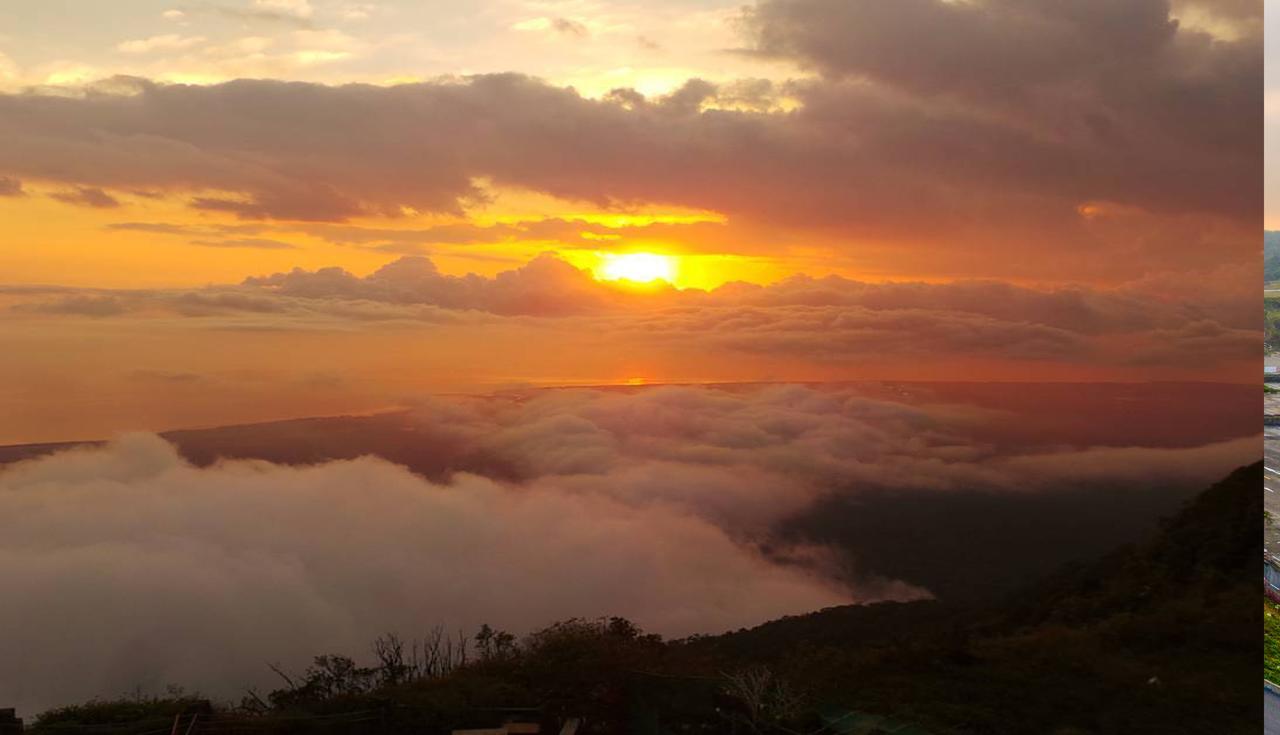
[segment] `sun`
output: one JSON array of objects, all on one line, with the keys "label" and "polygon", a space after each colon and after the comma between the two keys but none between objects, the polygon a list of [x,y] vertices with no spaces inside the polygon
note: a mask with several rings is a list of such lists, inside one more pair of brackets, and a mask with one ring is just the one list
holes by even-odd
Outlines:
[{"label": "sun", "polygon": [[625,280],[637,283],[646,283],[658,280],[673,282],[676,270],[675,258],[651,253],[629,253],[625,254],[605,254],[601,256],[603,262],[598,277],[603,280]]}]

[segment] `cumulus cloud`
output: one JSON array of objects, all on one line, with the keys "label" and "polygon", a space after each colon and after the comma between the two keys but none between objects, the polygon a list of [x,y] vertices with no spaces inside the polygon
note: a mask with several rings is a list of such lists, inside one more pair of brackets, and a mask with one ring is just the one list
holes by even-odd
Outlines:
[{"label": "cumulus cloud", "polygon": [[[1108,269],[1132,271],[1161,255],[1186,264],[1199,249],[1190,231],[1220,230],[1219,257],[1253,257],[1250,240],[1239,235],[1260,212],[1261,119],[1238,111],[1260,106],[1261,35],[1251,31],[1227,40],[1181,25],[1160,0],[1076,4],[918,1],[901,3],[765,0],[747,10],[743,24],[751,53],[800,63],[817,75],[784,83],[743,80],[718,84],[693,78],[669,95],[649,98],[625,89],[598,100],[524,76],[505,74],[384,87],[248,80],[198,87],[127,80],[127,94],[0,96],[0,174],[100,187],[143,187],[192,192],[191,206],[252,219],[332,221],[413,211],[459,214],[485,197],[479,181],[603,205],[672,204],[724,213],[742,239],[774,227],[878,265],[902,260],[900,245],[919,247],[945,273],[979,252],[1044,275],[1089,268],[1106,251]],[[1114,240],[1079,214],[1082,204],[1102,201],[1150,214],[1144,237],[1126,237],[1122,263]],[[317,55],[352,53],[350,41],[318,30],[306,34]],[[252,9],[301,20],[304,5],[290,1]],[[1201,218],[1194,226],[1166,227],[1174,239],[1160,239],[1155,226],[1175,217]]]},{"label": "cumulus cloud", "polygon": [[[146,185],[180,186],[179,171],[209,187],[245,191],[251,200],[197,200],[202,207],[218,206],[251,217],[341,219],[361,213],[393,213],[406,206],[425,211],[456,211],[460,201],[477,194],[471,182],[480,175],[566,197],[605,201],[670,201],[743,215],[755,210],[777,219],[853,222],[860,217],[903,222],[903,186],[934,182],[923,190],[939,196],[962,180],[972,188],[974,167],[987,171],[981,186],[1020,187],[1066,198],[1073,212],[1082,195],[1156,206],[1207,209],[1245,206],[1207,189],[1197,195],[1155,190],[1168,163],[1146,160],[1138,171],[1115,170],[1116,181],[1098,176],[1093,191],[1068,162],[1087,155],[978,119],[961,118],[941,127],[935,121],[902,119],[909,111],[878,93],[840,86],[811,89],[802,115],[777,116],[721,111],[698,112],[686,99],[714,95],[714,86],[696,80],[665,102],[627,109],[515,75],[476,77],[465,83],[336,88],[265,81],[243,81],[209,87],[162,86],[138,81],[131,96],[57,101],[35,97],[7,97],[13,137],[40,145],[51,134],[86,157],[74,170],[85,178],[146,178]],[[157,159],[142,172],[116,163],[91,175],[92,163],[108,164],[135,135],[155,136]],[[731,176],[719,164],[731,160],[739,172],[789,171],[786,180],[812,183],[790,193],[771,184],[779,177]],[[46,161],[3,156],[0,162],[16,174],[51,175]],[[285,110],[284,120],[308,120],[305,129],[283,128],[262,114],[264,107]],[[839,143],[852,135],[882,143],[842,150]],[[1184,150],[1180,166],[1221,165],[1223,160],[1199,161]],[[25,123],[52,118],[65,123],[57,128],[28,129]],[[536,125],[546,117],[576,120],[575,125],[550,127]],[[331,113],[343,108],[369,111],[356,119]],[[1000,146],[973,147],[972,138],[991,140],[1005,138]],[[96,128],[125,138],[91,139]],[[222,120],[217,137],[203,120]],[[1047,166],[1030,172],[1027,160],[1042,160]],[[375,119],[384,127],[377,136],[366,127]],[[1227,185],[1223,172],[1214,169],[1214,180]],[[676,171],[700,171],[693,181]],[[844,209],[832,206],[837,196],[846,201]],[[388,119],[402,130],[385,131]],[[255,164],[232,166],[233,158]]]},{"label": "cumulus cloud", "polygon": [[602,287],[590,274],[553,255],[543,255],[516,269],[503,272],[492,278],[470,274],[460,277],[441,274],[430,259],[418,256],[402,257],[362,279],[336,267],[310,271],[295,268],[292,272],[245,279],[244,286],[284,295],[315,298],[363,299],[402,304],[426,304],[454,309],[472,309],[510,315],[519,314],[549,316],[597,311],[623,300],[636,301],[625,292]]},{"label": "cumulus cloud", "polygon": [[[1213,361],[1247,359],[1254,351],[1247,341],[1258,338],[1250,318],[1235,310],[1161,301],[1132,290],[1097,290],[1080,287],[1039,290],[998,282],[966,281],[942,284],[908,283],[867,283],[834,276],[818,279],[798,275],[768,287],[736,282],[707,293],[669,289],[635,292],[595,281],[591,274],[545,254],[525,266],[493,277],[441,275],[428,258],[406,256],[361,279],[341,269],[300,270],[246,279],[244,286],[283,295],[323,299],[357,299],[485,311],[498,314],[546,316],[631,312],[611,325],[613,329],[655,337],[688,338],[743,352],[792,354],[817,359],[846,359],[860,356],[971,354],[1026,360],[1157,362],[1190,358]],[[1100,339],[1127,334],[1136,341],[1130,355],[1101,354]]]},{"label": "cumulus cloud", "polygon": [[1218,38],[1234,40],[1246,35],[1260,32],[1263,18],[1263,5],[1249,0],[1172,0],[1171,5],[1173,14],[1181,25],[1208,33]]},{"label": "cumulus cloud", "polygon": [[[1251,312],[1236,307],[1235,301],[1169,299],[1146,284],[1140,288],[1096,289],[1077,286],[1042,290],[993,281],[871,283],[838,277],[795,276],[768,286],[733,282],[711,291],[679,290],[663,284],[639,288],[602,281],[548,252],[521,266],[492,276],[443,274],[427,256],[404,256],[361,278],[337,266],[248,277],[240,286],[219,286],[193,291],[146,291],[34,294],[9,308],[24,313],[116,315],[276,313],[289,319],[281,327],[305,327],[307,319],[434,322],[467,320],[499,325],[503,318],[534,317],[563,322],[542,326],[609,335],[617,341],[696,347],[704,352],[778,356],[813,364],[860,363],[909,358],[942,361],[970,356],[1008,362],[1082,366],[1195,365],[1209,371],[1255,358],[1260,337]],[[216,237],[191,242],[212,247],[289,248],[289,243],[219,230]],[[194,234],[192,227],[124,222],[113,228],[170,234]]]},{"label": "cumulus cloud", "polygon": [[[838,603],[920,597],[926,590],[877,575],[874,566],[850,575],[834,549],[786,542],[774,530],[832,498],[854,498],[875,490],[929,494],[983,492],[1011,497],[1076,488],[1105,488],[1113,495],[1150,487],[1177,498],[1257,455],[1256,438],[1183,447],[1030,445],[998,448],[974,430],[979,424],[1009,422],[1009,416],[928,403],[912,405],[847,387],[790,386],[730,389],[572,390],[425,401],[406,416],[378,451],[403,452],[431,480],[385,460],[365,457],[291,466],[258,459],[221,460],[195,467],[155,435],[142,435],[11,464],[0,471],[0,513],[15,520],[0,539],[0,565],[9,603],[0,608],[0,625],[15,634],[0,642],[0,678],[12,703],[27,708],[180,681],[214,695],[265,680],[264,661],[298,661],[325,649],[359,653],[374,634],[391,629],[410,635],[436,624],[466,627],[485,621],[520,632],[566,616],[624,614],[652,630],[674,635],[727,629]],[[261,457],[285,449],[291,430],[272,435],[268,425],[246,444]],[[199,376],[145,374],[140,379],[187,383]],[[184,432],[183,447],[199,447],[198,432]]]},{"label": "cumulus cloud", "polygon": [[[1193,312],[1178,304],[1169,304],[1120,290],[1107,291],[1076,287],[1041,290],[992,281],[962,281],[939,284],[911,282],[869,283],[836,276],[816,278],[800,275],[767,286],[736,281],[711,291],[660,289],[645,292],[630,305],[672,306],[677,305],[753,307],[766,310],[777,307],[861,307],[875,311],[919,310],[979,315],[1002,321],[1031,323],[1088,334],[1145,329],[1160,325],[1177,325]],[[302,269],[245,279],[244,286],[286,295],[319,298],[367,299],[397,303],[426,303],[453,308],[470,308],[497,311],[484,303],[504,298],[487,291],[522,291],[527,288],[560,293],[567,302],[577,302],[573,312],[603,309],[603,295],[617,288],[595,279],[589,271],[574,267],[550,252],[517,269],[488,278],[471,274],[460,277],[441,274],[428,257],[403,257],[362,278],[336,267],[309,271]],[[537,308],[513,313],[539,314]]]},{"label": "cumulus cloud", "polygon": [[[1257,107],[1261,88],[1260,31],[1230,42],[1180,28],[1166,0],[1133,0],[1063,4],[1040,0],[1020,4],[918,0],[888,5],[867,0],[765,0],[745,11],[745,20],[760,53],[795,59],[820,71],[827,79],[862,78],[923,98],[950,97],[1035,125],[1041,136],[1051,133],[1082,147],[1081,154],[1149,135],[1161,139],[1136,155],[1144,156],[1173,145],[1187,145],[1186,155],[1227,152],[1213,145],[1224,136],[1256,134],[1257,123],[1215,117],[1226,110]],[[1187,99],[1210,93],[1219,112],[1187,108]],[[1258,196],[1240,180],[1238,193]]]},{"label": "cumulus cloud", "polygon": [[[11,702],[29,711],[55,703],[180,681],[211,694],[233,695],[239,685],[265,684],[265,662],[302,660],[319,650],[361,651],[379,630],[424,631],[434,624],[471,627],[484,621],[519,632],[567,616],[625,614],[652,629],[670,634],[728,629],[858,598],[799,567],[773,564],[705,521],[663,506],[639,507],[544,487],[521,490],[469,475],[438,486],[380,460],[366,459],[299,468],[235,461],[199,470],[180,460],[172,447],[152,436],[138,434],[101,449],[80,450],[10,467],[0,474],[0,508],[25,519],[0,542],[0,561],[8,599],[0,618],[9,635],[0,646],[0,676]],[[920,595],[903,585],[897,596]]]},{"label": "cumulus cloud", "polygon": [[675,503],[730,530],[758,532],[798,512],[823,494],[888,486],[950,491],[984,489],[1011,492],[1035,492],[1062,486],[1065,481],[1114,481],[1199,486],[1256,455],[1256,441],[1251,437],[1186,447],[1089,447],[1087,436],[1057,447],[1030,443],[1014,452],[977,437],[984,425],[1035,421],[1028,417],[908,401],[855,386],[771,385],[724,389],[670,386],[638,390],[552,390],[521,400],[429,401],[414,411],[412,420],[454,448],[457,456],[477,458],[469,470],[535,484],[547,482],[636,504]]}]

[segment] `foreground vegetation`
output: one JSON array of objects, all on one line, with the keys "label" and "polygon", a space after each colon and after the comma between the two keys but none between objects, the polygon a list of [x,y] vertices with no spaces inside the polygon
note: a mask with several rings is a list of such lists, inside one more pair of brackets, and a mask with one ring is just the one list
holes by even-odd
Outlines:
[{"label": "foreground vegetation", "polygon": [[1280,683],[1280,605],[1264,598],[1263,606],[1264,634],[1263,660],[1264,666],[1264,678],[1274,683]]},{"label": "foreground vegetation", "polygon": [[1264,352],[1269,355],[1280,351],[1280,295],[1264,295],[1263,301],[1264,309]]},{"label": "foreground vegetation", "polygon": [[1280,350],[1280,298],[1269,297],[1265,291],[1276,289],[1280,280],[1280,232],[1264,232],[1264,348],[1266,353],[1270,354]]},{"label": "foreground vegetation", "polygon": [[[1239,733],[1259,731],[1256,685],[1257,578],[1260,464],[1234,474],[1198,497],[1147,543],[1062,572],[995,609],[962,609],[934,601],[834,608],[724,635],[665,642],[622,619],[564,621],[521,639],[486,627],[473,636],[447,636],[439,629],[414,642],[387,635],[375,641],[365,666],[343,655],[318,656],[303,672],[279,670],[281,687],[265,694],[249,692],[239,704],[209,705],[179,692],[163,698],[94,703],[47,712],[34,724],[36,733],[166,731],[177,715],[184,730],[197,713],[192,732],[444,733],[455,727],[493,726],[510,717],[544,722],[544,732],[554,732],[566,718],[583,718],[582,733],[838,733],[853,723],[906,733]],[[1267,675],[1279,678],[1280,610],[1266,605]]]}]

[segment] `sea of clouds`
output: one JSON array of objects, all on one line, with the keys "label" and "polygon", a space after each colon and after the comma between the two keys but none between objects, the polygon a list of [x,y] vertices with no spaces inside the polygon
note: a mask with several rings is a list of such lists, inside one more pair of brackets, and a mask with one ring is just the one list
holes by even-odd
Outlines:
[{"label": "sea of clouds", "polygon": [[837,604],[927,598],[929,591],[898,580],[875,578],[851,585],[830,549],[780,540],[772,530],[832,494],[903,485],[943,493],[976,488],[1017,494],[1095,482],[1206,485],[1256,454],[1256,440],[1242,439],[1189,447],[1042,447],[1011,453],[971,437],[964,427],[994,417],[977,409],[912,406],[841,389],[786,385],[732,389],[670,387],[641,390],[554,390],[523,397],[437,399],[421,404],[406,419],[447,451],[450,470],[431,480],[376,456],[296,466],[239,459],[197,467],[156,434],[131,434],[104,445],[72,449],[0,468],[0,576],[6,587],[0,613],[0,677],[7,702],[30,714],[49,705],[180,683],[217,697],[272,684],[268,661],[300,666],[314,654],[335,651],[363,656],[373,636],[390,630],[412,638],[437,625],[468,631],[483,622],[520,633],[571,616],[623,615],[665,636],[720,632]]}]

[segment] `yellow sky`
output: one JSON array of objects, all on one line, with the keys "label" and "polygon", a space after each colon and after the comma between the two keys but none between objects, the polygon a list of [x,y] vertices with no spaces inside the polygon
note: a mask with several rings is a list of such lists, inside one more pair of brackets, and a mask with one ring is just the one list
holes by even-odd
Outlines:
[{"label": "yellow sky", "polygon": [[[432,258],[444,273],[490,275],[517,267],[543,252],[554,251],[576,266],[598,273],[613,254],[642,252],[669,256],[675,264],[673,286],[708,289],[736,279],[766,284],[795,272],[785,258],[714,253],[689,253],[690,243],[670,239],[587,233],[591,242],[570,244],[551,239],[513,242],[497,236],[492,241],[457,244],[437,243],[406,247],[403,253],[338,244],[290,228],[290,223],[248,223],[229,215],[193,211],[187,204],[189,196],[158,197],[112,192],[120,206],[100,208],[68,204],[54,198],[68,187],[27,181],[23,197],[0,197],[0,221],[8,247],[0,247],[0,266],[7,282],[110,288],[176,287],[238,282],[246,276],[337,265],[361,276],[404,254],[419,252]],[[469,223],[482,226],[536,222],[546,219],[571,220],[626,232],[625,228],[655,224],[723,223],[720,214],[671,207],[617,211],[525,192],[493,192],[492,201],[460,218],[411,214],[396,218],[363,218],[342,224],[349,227],[408,232],[431,226]],[[186,233],[151,232],[111,227],[129,223],[160,224],[192,229]],[[201,236],[200,231],[216,228],[271,228],[271,234]],[[276,246],[233,245],[239,241],[268,240]]]},{"label": "yellow sky", "polygon": [[[173,83],[212,84],[239,78],[271,78],[339,84],[351,82],[391,84],[465,75],[512,71],[533,75],[594,98],[625,86],[651,96],[666,94],[695,77],[718,81],[760,78],[785,79],[793,66],[734,53],[742,39],[734,24],[742,9],[736,0],[655,1],[605,0],[489,0],[466,5],[429,1],[235,0],[217,7],[141,0],[108,4],[71,0],[62,11],[41,3],[16,3],[6,10],[15,33],[0,33],[0,91],[63,85],[66,91],[120,74]],[[49,197],[68,188],[24,177],[26,197],[0,197],[0,265],[8,282],[117,287],[181,286],[215,282],[237,282],[248,275],[336,265],[362,275],[414,249],[376,251],[331,243],[297,233],[273,233],[268,239],[294,247],[216,247],[189,244],[199,238],[108,228],[112,224],[134,222],[200,226],[244,225],[229,215],[193,212],[185,203],[201,192],[188,191],[158,198],[111,189],[121,206],[101,209],[65,204]],[[579,267],[598,269],[605,253],[641,251],[680,256],[694,247],[672,240],[606,238],[595,249],[556,241],[434,243],[418,248],[447,273],[491,274],[518,266],[542,251],[555,250]],[[717,214],[654,206],[624,218],[590,205],[522,192],[493,191],[495,202],[467,214],[476,223],[580,217],[603,223],[716,219]],[[740,257],[701,249],[699,255],[680,257],[675,279],[677,286],[707,288],[732,280],[772,281],[793,271],[771,259]],[[396,219],[349,222],[356,226],[406,230],[448,220],[412,215]],[[74,11],[81,22],[65,24],[66,10]]]}]

